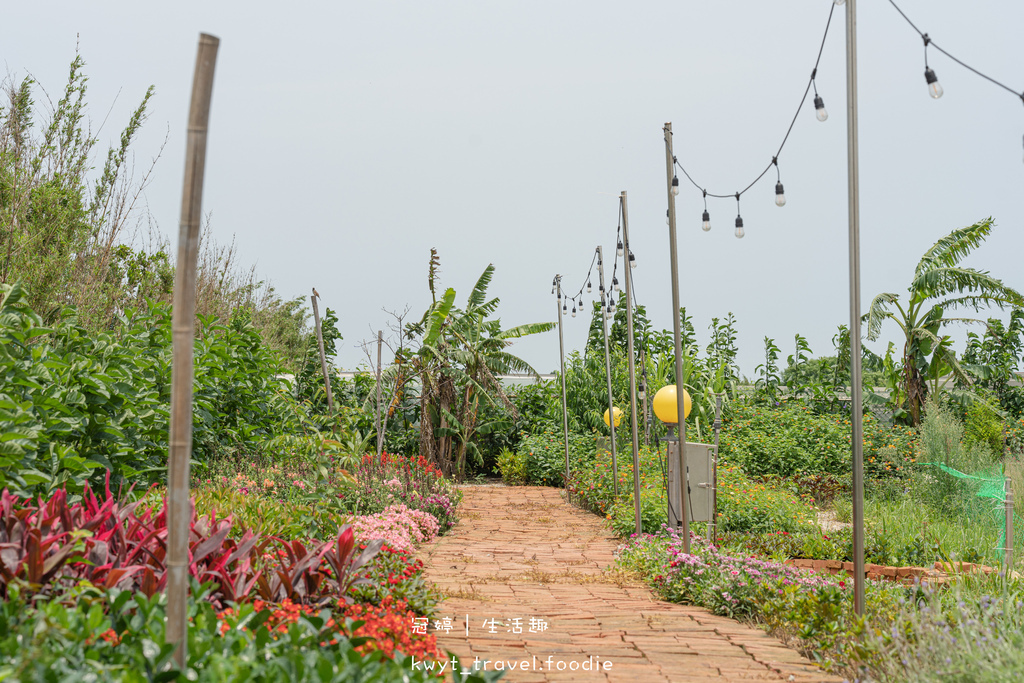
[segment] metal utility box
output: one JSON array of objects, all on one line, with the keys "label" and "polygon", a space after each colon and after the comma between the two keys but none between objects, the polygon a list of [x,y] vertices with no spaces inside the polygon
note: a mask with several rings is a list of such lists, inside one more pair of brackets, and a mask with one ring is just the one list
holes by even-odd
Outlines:
[{"label": "metal utility box", "polygon": [[[712,482],[714,445],[688,442],[685,445],[688,476],[688,518],[690,522],[708,522],[712,520]],[[668,524],[677,528],[681,523],[681,512],[675,509],[675,504],[680,498],[678,490],[679,482],[679,462],[678,439],[672,437],[668,442]]]}]

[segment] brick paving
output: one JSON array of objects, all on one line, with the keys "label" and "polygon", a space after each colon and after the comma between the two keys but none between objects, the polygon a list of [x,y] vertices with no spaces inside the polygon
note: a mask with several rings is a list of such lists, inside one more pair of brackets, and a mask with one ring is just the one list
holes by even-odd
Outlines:
[{"label": "brick paving", "polygon": [[[463,665],[490,660],[489,670],[499,663],[508,670],[503,680],[525,683],[548,681],[591,681],[676,682],[720,680],[840,681],[764,632],[698,608],[657,601],[646,587],[627,583],[607,569],[613,564],[617,541],[599,517],[565,504],[559,488],[464,486],[461,519],[449,534],[420,550],[427,568],[426,577],[447,596],[438,609],[438,617],[453,617],[454,628],[449,632],[437,631],[439,646],[458,655]],[[531,618],[545,621],[546,630],[536,621],[531,633]]]}]

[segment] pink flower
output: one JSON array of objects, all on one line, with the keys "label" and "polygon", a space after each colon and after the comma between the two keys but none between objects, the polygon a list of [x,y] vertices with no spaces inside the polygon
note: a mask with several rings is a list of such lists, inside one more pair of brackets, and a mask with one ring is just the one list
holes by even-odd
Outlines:
[{"label": "pink flower", "polygon": [[304,489],[305,487],[305,483],[300,480],[296,480],[292,482],[297,488]]}]

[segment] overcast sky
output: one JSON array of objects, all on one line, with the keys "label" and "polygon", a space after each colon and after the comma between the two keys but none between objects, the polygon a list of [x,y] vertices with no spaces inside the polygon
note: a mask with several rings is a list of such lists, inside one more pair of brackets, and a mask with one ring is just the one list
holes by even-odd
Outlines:
[{"label": "overcast sky", "polygon": [[[176,241],[184,160],[186,117],[198,35],[205,31],[221,38],[210,125],[204,205],[217,241],[236,239],[240,254],[287,297],[308,295],[313,285],[341,319],[340,365],[351,368],[365,359],[357,345],[389,322],[382,309],[424,311],[429,248],[439,249],[444,285],[455,287],[461,303],[488,262],[497,266],[490,292],[502,298],[499,314],[505,326],[555,319],[552,275],[562,273],[567,291],[581,286],[596,244],[613,254],[619,191],[628,191],[637,294],[657,328],[672,328],[663,124],[673,122],[676,156],[710,193],[732,193],[745,187],[772,159],[806,86],[832,2],[824,0],[640,2],[264,2],[63,2],[9,3],[0,26],[3,63],[10,78],[31,74],[55,97],[61,92],[77,41],[87,67],[91,116],[105,146],[116,137],[150,84],[156,87],[149,120],[133,148],[143,168],[170,136],[146,194],[148,210],[162,231]],[[938,101],[927,96],[921,40],[885,0],[862,0],[859,5],[862,306],[880,291],[904,292],[921,253],[948,231],[993,216],[994,234],[968,262],[1024,289],[1021,271],[1024,108],[1018,100],[931,50],[929,60],[946,92]],[[775,207],[773,172],[742,197],[746,238],[733,237],[736,200],[709,201],[713,230],[700,231],[701,195],[685,181],[677,201],[682,298],[704,344],[712,316],[737,315],[742,371],[752,376],[767,334],[790,354],[794,332],[807,336],[816,355],[830,354],[836,326],[849,320],[844,30],[846,14],[838,8],[816,78],[830,116],[820,124],[808,100],[778,161],[789,203]],[[1024,3],[902,0],[901,7],[937,44],[1016,89],[1024,89],[1021,34]],[[558,337],[553,332],[520,342],[513,349],[542,372],[558,367]],[[588,318],[566,320],[566,349],[584,345]]]}]

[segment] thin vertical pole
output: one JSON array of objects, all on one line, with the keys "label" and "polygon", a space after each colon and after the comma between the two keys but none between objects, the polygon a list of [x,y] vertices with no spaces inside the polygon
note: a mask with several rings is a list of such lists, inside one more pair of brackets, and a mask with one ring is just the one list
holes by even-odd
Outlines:
[{"label": "thin vertical pole", "polygon": [[669,241],[673,311],[675,370],[677,393],[677,415],[679,432],[678,469],[680,478],[678,508],[681,512],[680,516],[683,540],[683,552],[688,554],[690,547],[688,491],[688,477],[685,446],[686,438],[685,408],[683,380],[683,353],[681,339],[681,332],[679,282],[676,224],[675,197],[672,191],[672,180],[674,176],[674,161],[671,123],[667,122],[663,128],[666,146],[667,179],[669,222]]},{"label": "thin vertical pole", "polygon": [[187,662],[188,547],[192,514],[189,491],[189,475],[192,439],[193,354],[197,262],[207,135],[212,89],[219,39],[207,34],[200,34],[195,67],[188,123],[186,157],[172,316],[172,343],[173,349],[168,470],[167,605],[166,641],[177,645],[175,659],[180,669],[184,669]]},{"label": "thin vertical pole", "polygon": [[711,520],[708,527],[709,535],[709,539],[713,544],[716,540],[717,522],[717,468],[719,448],[719,437],[721,426],[721,414],[723,395],[722,393],[715,393],[715,418],[713,427],[714,431],[714,453],[712,459],[712,479],[711,502]]},{"label": "thin vertical pole", "polygon": [[569,460],[568,427],[564,352],[561,275],[556,275],[558,323],[560,351],[561,389],[562,397],[564,446],[565,450],[565,483],[567,500],[571,501],[569,490],[570,467]]},{"label": "thin vertical pole", "polygon": [[318,344],[319,353],[323,377],[324,377],[329,413],[333,415],[334,411],[334,406],[329,374],[326,360],[322,332],[322,328],[318,308],[317,300],[319,296],[314,287],[311,297],[312,306],[314,315],[315,328]]},{"label": "thin vertical pole", "polygon": [[605,356],[606,375],[608,398],[608,408],[611,443],[610,447],[611,453],[613,475],[613,485],[614,495],[617,501],[619,494],[618,475],[616,453],[616,441],[614,411],[614,399],[613,394],[609,344],[607,322],[607,302],[605,296],[605,290],[602,246],[597,246],[599,277],[599,289],[601,301],[601,317]]},{"label": "thin vertical pole", "polygon": [[854,605],[856,614],[863,615],[865,610],[863,451],[862,378],[860,292],[858,118],[856,32],[856,0],[848,0],[846,34],[847,56],[848,174],[850,321],[852,424],[854,573]]},{"label": "thin vertical pole", "polygon": [[634,334],[632,300],[632,270],[629,257],[631,253],[628,228],[627,193],[622,191],[620,197],[623,225],[623,236],[625,252],[624,260],[627,328],[627,346],[630,396],[634,491],[635,522],[637,535],[642,533],[639,462],[638,447],[639,443],[638,428],[638,419],[634,343]]},{"label": "thin vertical pole", "polygon": [[1005,499],[1004,503],[1005,511],[1005,515],[1004,568],[1007,579],[1012,577],[1014,557],[1014,498],[1011,478],[1005,477]]},{"label": "thin vertical pole", "polygon": [[378,460],[382,454],[382,450],[384,437],[382,426],[381,388],[382,372],[382,331],[379,330],[377,341],[377,358],[376,381],[377,405],[376,413],[377,445]]}]

